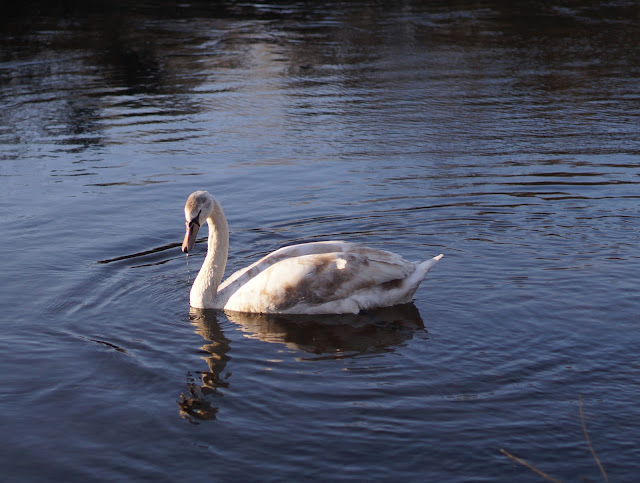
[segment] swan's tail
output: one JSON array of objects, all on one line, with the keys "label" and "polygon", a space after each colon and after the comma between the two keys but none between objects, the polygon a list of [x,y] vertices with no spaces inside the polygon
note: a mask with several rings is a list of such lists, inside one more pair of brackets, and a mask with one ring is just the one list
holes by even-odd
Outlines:
[{"label": "swan's tail", "polygon": [[443,256],[443,253],[424,262],[417,263],[415,271],[406,279],[402,287],[402,299],[394,303],[406,303],[410,302],[416,290],[429,271]]},{"label": "swan's tail", "polygon": [[420,280],[424,278],[429,270],[443,257],[443,253],[431,259],[417,264],[416,272],[419,276]]},{"label": "swan's tail", "polygon": [[412,287],[414,291],[426,276],[429,271],[443,256],[443,254],[441,254],[428,260],[423,262],[417,262],[415,271],[411,274],[407,280],[406,286]]},{"label": "swan's tail", "polygon": [[410,276],[411,283],[415,285],[414,291],[417,287],[422,281],[426,276],[429,271],[443,256],[443,254],[439,255],[421,263],[417,263],[415,272]]}]

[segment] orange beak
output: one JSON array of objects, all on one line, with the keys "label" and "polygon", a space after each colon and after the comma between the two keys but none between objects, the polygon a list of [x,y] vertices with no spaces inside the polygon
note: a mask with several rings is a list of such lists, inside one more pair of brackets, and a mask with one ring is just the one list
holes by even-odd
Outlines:
[{"label": "orange beak", "polygon": [[186,227],[186,231],[183,243],[182,244],[182,252],[189,254],[188,253],[192,250],[196,240],[197,234],[200,226],[198,223],[191,221],[193,222],[187,222]]}]

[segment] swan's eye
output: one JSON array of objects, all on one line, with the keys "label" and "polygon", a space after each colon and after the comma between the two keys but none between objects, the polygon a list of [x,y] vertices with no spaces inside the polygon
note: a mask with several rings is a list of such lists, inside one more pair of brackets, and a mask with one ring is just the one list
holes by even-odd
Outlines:
[{"label": "swan's eye", "polygon": [[199,226],[197,227],[200,227],[201,226],[199,222],[199,218],[201,211],[201,209],[198,214],[191,221],[187,223],[188,228],[192,228],[194,224]]}]

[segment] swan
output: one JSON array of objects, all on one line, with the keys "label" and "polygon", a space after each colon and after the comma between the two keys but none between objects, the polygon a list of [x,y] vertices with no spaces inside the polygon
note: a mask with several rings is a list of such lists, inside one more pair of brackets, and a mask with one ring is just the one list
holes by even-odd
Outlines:
[{"label": "swan", "polygon": [[442,258],[442,254],[421,263],[410,262],[393,253],[343,241],[329,241],[300,244],[280,248],[251,265],[234,273],[221,285],[228,255],[229,239],[228,224],[221,205],[217,199],[206,191],[198,190],[189,196],[185,205],[186,231],[181,251],[188,254],[193,248],[199,228],[206,221],[209,228],[207,255],[190,291],[190,305],[197,309],[221,309],[237,312],[256,313],[323,314],[357,313],[363,310],[408,303],[422,280],[435,263]]}]

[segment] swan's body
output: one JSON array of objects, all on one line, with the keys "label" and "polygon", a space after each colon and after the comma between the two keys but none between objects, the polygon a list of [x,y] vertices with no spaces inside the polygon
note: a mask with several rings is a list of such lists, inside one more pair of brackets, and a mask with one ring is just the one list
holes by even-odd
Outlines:
[{"label": "swan's body", "polygon": [[190,293],[191,307],[221,309],[240,312],[309,314],[356,313],[362,310],[395,305],[409,302],[417,288],[429,270],[443,255],[440,255],[422,263],[409,262],[393,253],[347,242],[337,241],[317,242],[290,246],[279,249],[246,268],[233,273],[224,283],[220,284],[225,269],[229,243],[228,226],[220,203],[206,191],[196,191],[188,198],[185,208],[187,228],[182,250],[187,254],[193,247],[199,226],[206,220],[209,226],[208,252]]}]

